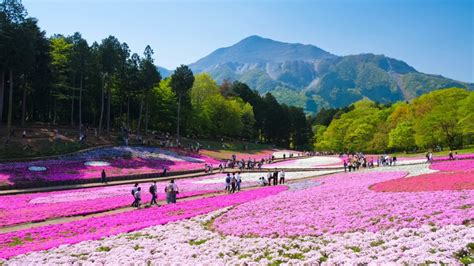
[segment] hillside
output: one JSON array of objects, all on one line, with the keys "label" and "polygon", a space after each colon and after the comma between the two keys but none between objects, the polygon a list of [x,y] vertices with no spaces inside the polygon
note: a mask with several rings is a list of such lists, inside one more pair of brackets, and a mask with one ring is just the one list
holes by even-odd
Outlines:
[{"label": "hillside", "polygon": [[[196,73],[207,72],[220,83],[225,79],[242,81],[261,93],[271,92],[281,102],[304,108],[308,112],[314,112],[323,107],[336,107],[345,106],[363,98],[368,98],[374,101],[385,103],[411,99],[427,92],[448,87],[474,88],[474,84],[457,81],[437,75],[432,75],[421,73],[403,61],[381,55],[365,54],[342,56],[337,56],[312,45],[296,44],[280,42],[257,36],[250,36],[229,47],[220,48],[194,63],[190,64],[191,69]],[[159,69],[165,77],[170,74],[166,69]]]}]

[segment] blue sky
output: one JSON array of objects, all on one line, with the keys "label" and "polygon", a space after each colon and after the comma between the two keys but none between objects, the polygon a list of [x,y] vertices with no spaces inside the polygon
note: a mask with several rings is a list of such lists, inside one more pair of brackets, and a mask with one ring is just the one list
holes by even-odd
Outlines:
[{"label": "blue sky", "polygon": [[50,35],[56,33],[68,35],[78,30],[89,41],[99,41],[109,35],[114,35],[122,42],[126,42],[134,52],[141,54],[148,43],[155,50],[155,60],[158,65],[173,69],[180,64],[189,64],[208,54],[217,48],[229,46],[250,35],[257,35],[285,42],[296,42],[315,45],[336,55],[367,53],[383,54],[405,61],[421,72],[439,74],[462,81],[474,82],[474,1],[468,0],[364,0],[290,1],[274,0],[168,1],[137,0],[133,1],[91,0],[24,0],[23,2],[31,16],[38,18],[40,26]]}]

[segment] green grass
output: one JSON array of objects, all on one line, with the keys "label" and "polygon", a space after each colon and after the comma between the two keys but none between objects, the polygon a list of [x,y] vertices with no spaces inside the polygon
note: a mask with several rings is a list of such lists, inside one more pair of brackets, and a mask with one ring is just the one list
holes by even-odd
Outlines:
[{"label": "green grass", "polygon": [[198,246],[203,244],[208,241],[206,240],[208,239],[203,239],[199,240],[191,240],[189,241],[189,245],[194,246]]},{"label": "green grass", "polygon": [[134,249],[135,250],[143,249],[143,247],[137,244],[133,247]]},{"label": "green grass", "polygon": [[40,157],[58,155],[75,152],[89,147],[89,146],[75,142],[54,142],[46,148],[42,148],[38,150],[29,149],[25,149],[17,143],[9,145],[8,147],[0,149],[0,159],[18,159]]},{"label": "green grass", "polygon": [[361,252],[361,248],[357,246],[350,246],[348,247],[347,248],[347,249],[351,249],[353,252],[357,253]]},{"label": "green grass", "polygon": [[384,244],[385,242],[382,240],[377,240],[379,241],[374,241],[370,243],[371,248],[372,247],[376,247]]},{"label": "green grass", "polygon": [[99,252],[108,252],[112,249],[109,247],[105,246],[101,246],[97,248],[96,251]]},{"label": "green grass", "polygon": [[474,242],[473,242],[466,244],[466,248],[464,248],[454,253],[453,255],[461,264],[468,265],[474,264]]},{"label": "green grass", "polygon": [[7,245],[10,247],[13,247],[21,245],[24,243],[21,239],[17,237],[13,237],[11,243],[10,241]]}]

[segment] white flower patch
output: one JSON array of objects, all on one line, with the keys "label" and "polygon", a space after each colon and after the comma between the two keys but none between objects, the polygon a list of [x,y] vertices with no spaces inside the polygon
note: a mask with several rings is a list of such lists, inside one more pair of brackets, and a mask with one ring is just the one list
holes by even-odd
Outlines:
[{"label": "white flower patch", "polygon": [[339,168],[343,166],[342,161],[339,157],[321,156],[314,156],[309,158],[290,160],[272,164],[264,165],[263,168],[272,168],[276,167],[281,168],[307,168],[326,167],[330,168],[331,167],[339,167]]},{"label": "white flower patch", "polygon": [[87,161],[89,162],[85,162],[84,165],[86,166],[101,167],[110,166],[110,163],[105,161]]},{"label": "white flower patch", "polygon": [[387,166],[381,167],[377,167],[367,170],[370,171],[382,172],[389,171],[405,171],[409,173],[406,177],[411,177],[438,172],[438,170],[434,170],[429,168],[430,164],[424,163],[423,164],[405,165]]},{"label": "white flower patch", "polygon": [[[336,173],[340,171],[329,170],[327,171],[312,171],[290,172],[285,172],[285,179],[288,180],[302,179],[304,178],[315,177],[323,175]],[[262,172],[260,173],[241,173],[241,178],[243,183],[250,182],[258,182],[260,177],[267,177],[267,172]],[[222,174],[222,176],[213,178],[205,179],[194,182],[194,183],[199,184],[209,184],[224,183],[226,174]]]},{"label": "white flower patch", "polygon": [[474,226],[450,225],[439,228],[426,226],[416,229],[409,228],[372,233],[368,232],[358,232],[332,235],[328,234],[317,237],[275,238],[244,238],[221,235],[213,231],[210,225],[213,219],[230,208],[226,208],[218,211],[191,219],[154,227],[93,241],[87,241],[73,245],[64,245],[48,251],[36,252],[18,256],[3,262],[8,265],[70,264],[74,265],[103,264],[110,265],[129,264],[163,264],[178,263],[184,265],[197,264],[201,265],[254,264],[265,265],[269,263],[312,264],[320,263],[327,264],[352,263],[350,264],[365,263],[376,265],[389,263],[402,264],[418,264],[430,261],[435,263],[460,264],[452,254],[465,247],[469,243],[474,241]]},{"label": "white flower patch", "polygon": [[47,169],[46,167],[42,166],[30,166],[29,165],[28,170],[35,172],[39,172],[46,171]]},{"label": "white flower patch", "polygon": [[60,203],[81,201],[98,199],[115,197],[119,196],[128,195],[130,190],[129,186],[117,186],[113,187],[105,187],[98,189],[89,189],[77,191],[67,192],[55,194],[34,198],[29,201],[29,203],[34,204],[47,204]]}]

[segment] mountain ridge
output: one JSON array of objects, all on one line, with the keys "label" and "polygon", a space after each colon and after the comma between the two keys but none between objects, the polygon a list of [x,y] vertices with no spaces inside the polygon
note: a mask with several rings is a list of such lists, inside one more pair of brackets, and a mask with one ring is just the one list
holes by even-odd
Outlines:
[{"label": "mountain ridge", "polygon": [[303,108],[308,112],[315,112],[324,107],[339,107],[347,105],[364,98],[383,103],[388,103],[403,100],[408,100],[430,91],[447,87],[457,87],[473,89],[474,84],[454,80],[438,75],[425,74],[418,71],[404,61],[382,55],[367,53],[353,55],[339,56],[333,54],[311,44],[287,43],[252,35],[230,46],[217,49],[208,55],[189,65],[193,72],[198,73],[206,72],[219,82],[226,80],[238,80],[246,83],[252,88],[263,94],[269,92],[275,95],[278,101]]}]

